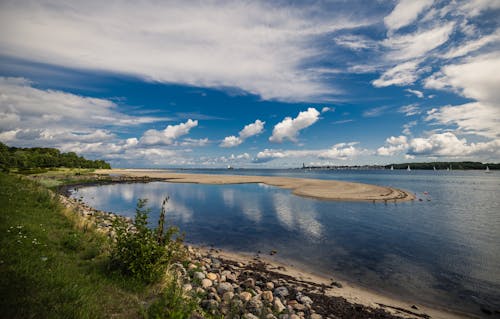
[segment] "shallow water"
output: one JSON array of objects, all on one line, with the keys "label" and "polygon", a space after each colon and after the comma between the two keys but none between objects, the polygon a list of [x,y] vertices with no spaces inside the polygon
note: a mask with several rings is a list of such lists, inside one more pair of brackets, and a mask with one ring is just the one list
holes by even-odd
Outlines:
[{"label": "shallow water", "polygon": [[[231,170],[230,174],[289,176],[353,181],[398,187],[414,192],[418,197],[417,201],[395,204],[323,201],[295,196],[288,191],[260,184],[218,185],[179,184],[161,182],[81,187],[71,196],[80,197],[91,206],[106,211],[111,211],[132,217],[138,198],[147,198],[153,210],[151,223],[155,225],[161,202],[166,195],[170,196],[167,215],[170,222],[184,230],[188,242],[250,252],[277,250],[280,257],[311,268],[317,272],[338,276],[371,288],[413,300],[479,313],[480,306],[500,310],[500,178],[498,173],[487,174],[477,171],[434,172],[430,171],[319,171],[306,172],[299,170]],[[209,173],[229,173],[225,170],[187,171],[188,172]]]}]

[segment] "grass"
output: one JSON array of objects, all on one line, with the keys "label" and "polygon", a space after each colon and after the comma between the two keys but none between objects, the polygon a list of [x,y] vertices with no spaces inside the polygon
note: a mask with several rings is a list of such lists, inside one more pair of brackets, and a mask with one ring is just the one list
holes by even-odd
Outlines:
[{"label": "grass", "polygon": [[151,288],[140,282],[107,271],[108,255],[108,240],[91,229],[78,229],[76,216],[65,210],[47,189],[34,182],[21,177],[0,173],[0,318],[137,318],[143,310],[143,301],[150,298]]}]

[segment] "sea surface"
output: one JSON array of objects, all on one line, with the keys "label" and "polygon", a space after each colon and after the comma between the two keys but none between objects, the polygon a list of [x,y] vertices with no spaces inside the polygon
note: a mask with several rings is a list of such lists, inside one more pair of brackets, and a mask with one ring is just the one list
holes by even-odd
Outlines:
[{"label": "sea surface", "polygon": [[391,186],[411,191],[417,195],[416,201],[401,203],[339,202],[298,197],[286,190],[261,184],[215,185],[185,184],[158,182],[82,187],[73,192],[72,196],[79,198],[96,209],[113,212],[132,217],[138,198],[146,198],[152,210],[151,225],[156,225],[162,200],[168,195],[167,219],[186,233],[186,242],[246,252],[267,254],[272,250],[278,251],[277,257],[303,267],[307,267],[317,273],[346,280],[377,291],[407,299],[409,303],[418,302],[484,315],[480,309],[500,310],[500,172],[486,173],[482,171],[426,171],[378,170],[318,171],[296,170],[181,170],[187,173],[199,173],[283,176],[341,180]]}]

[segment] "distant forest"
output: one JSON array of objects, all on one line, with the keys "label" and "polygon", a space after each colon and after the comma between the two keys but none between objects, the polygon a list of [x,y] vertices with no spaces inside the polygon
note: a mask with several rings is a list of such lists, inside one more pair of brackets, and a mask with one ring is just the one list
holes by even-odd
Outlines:
[{"label": "distant forest", "polygon": [[13,169],[24,170],[28,170],[36,168],[66,167],[69,168],[86,168],[107,169],[111,168],[110,164],[102,160],[88,160],[83,157],[79,156],[75,152],[61,153],[58,149],[50,148],[41,148],[37,147],[33,148],[24,148],[10,147],[0,142],[0,170],[7,171]]},{"label": "distant forest", "polygon": [[463,162],[433,162],[411,163],[391,164],[383,166],[387,169],[390,169],[392,165],[396,169],[406,169],[409,165],[411,169],[419,169],[430,170],[434,169],[434,167],[438,170],[454,169],[461,170],[483,170],[487,167],[492,170],[500,169],[500,163],[486,163],[465,161]]}]

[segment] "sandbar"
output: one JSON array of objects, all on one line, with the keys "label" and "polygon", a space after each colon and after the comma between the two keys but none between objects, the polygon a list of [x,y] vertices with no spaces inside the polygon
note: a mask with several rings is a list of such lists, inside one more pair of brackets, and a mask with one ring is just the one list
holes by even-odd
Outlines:
[{"label": "sandbar", "polygon": [[109,170],[97,170],[96,174],[113,174],[132,177],[146,177],[163,180],[167,182],[178,183],[219,184],[233,184],[262,183],[270,186],[274,186],[290,190],[295,195],[325,200],[348,201],[372,201],[397,202],[415,200],[415,195],[408,191],[391,187],[360,183],[331,180],[325,180],[305,178],[298,178],[275,176],[258,176],[206,174],[180,173],[160,170],[126,169],[111,169]]}]

